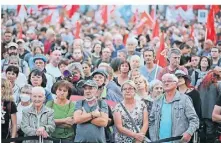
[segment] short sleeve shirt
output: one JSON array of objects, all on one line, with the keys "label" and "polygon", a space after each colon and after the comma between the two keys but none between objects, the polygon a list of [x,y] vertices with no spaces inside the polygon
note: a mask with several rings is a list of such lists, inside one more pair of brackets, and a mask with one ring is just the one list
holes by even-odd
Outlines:
[{"label": "short sleeve shirt", "polygon": [[[106,143],[104,127],[100,127],[93,124],[89,122],[85,122],[87,123],[77,124],[75,140],[74,142],[93,142]],[[79,110],[83,110],[83,108],[88,113],[93,111],[97,109],[98,107],[100,112],[103,112],[108,114],[108,107],[107,103],[103,100],[98,101],[96,105],[91,107],[87,104],[87,101],[83,100],[79,101],[77,101],[75,107],[75,111]]]}]

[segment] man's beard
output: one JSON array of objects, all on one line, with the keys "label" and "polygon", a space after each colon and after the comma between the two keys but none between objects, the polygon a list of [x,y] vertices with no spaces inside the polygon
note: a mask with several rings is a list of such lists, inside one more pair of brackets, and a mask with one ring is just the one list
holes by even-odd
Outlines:
[{"label": "man's beard", "polygon": [[19,54],[17,53],[11,52],[13,53],[9,53],[9,56],[13,56],[11,55],[17,56]]}]

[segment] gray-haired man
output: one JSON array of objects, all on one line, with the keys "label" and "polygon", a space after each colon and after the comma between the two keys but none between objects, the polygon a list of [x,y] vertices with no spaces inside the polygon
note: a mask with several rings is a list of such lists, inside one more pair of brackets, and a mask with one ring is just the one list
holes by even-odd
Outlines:
[{"label": "gray-haired man", "polygon": [[[154,141],[165,138],[167,138],[179,136],[183,136],[181,140],[184,142],[189,142],[191,138],[191,137],[194,133],[199,127],[199,119],[195,111],[192,103],[189,97],[188,96],[177,91],[177,85],[178,81],[177,77],[173,74],[172,74],[166,73],[168,74],[163,75],[162,80],[165,93],[162,97],[157,100],[153,104],[149,119],[150,126],[149,131],[151,140]],[[181,141],[175,141],[172,143],[177,143]]]}]

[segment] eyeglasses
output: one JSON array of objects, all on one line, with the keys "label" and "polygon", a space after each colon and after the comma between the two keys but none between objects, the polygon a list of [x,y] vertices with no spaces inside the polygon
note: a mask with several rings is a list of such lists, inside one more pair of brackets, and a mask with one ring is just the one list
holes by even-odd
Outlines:
[{"label": "eyeglasses", "polygon": [[135,89],[133,88],[123,88],[122,91],[133,91]]},{"label": "eyeglasses", "polygon": [[175,82],[177,81],[169,80],[167,81],[162,81],[163,84]]}]

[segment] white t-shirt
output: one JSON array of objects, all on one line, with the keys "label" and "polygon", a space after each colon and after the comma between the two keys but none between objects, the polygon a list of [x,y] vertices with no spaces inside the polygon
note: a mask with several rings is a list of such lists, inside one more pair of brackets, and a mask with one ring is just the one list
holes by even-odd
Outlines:
[{"label": "white t-shirt", "polygon": [[58,67],[55,67],[50,63],[46,65],[46,69],[47,73],[51,74],[52,75],[56,78],[56,77],[60,77],[61,75],[61,73]]},{"label": "white t-shirt", "polygon": [[[26,83],[27,85],[27,77],[24,75],[26,74],[24,74],[20,72],[19,72],[18,76],[15,82],[16,86],[17,84],[19,88],[22,88]],[[6,74],[4,73],[2,73],[2,78],[5,78],[6,80]]]},{"label": "white t-shirt", "polygon": [[22,119],[22,111],[31,107],[32,106],[32,102],[30,105],[26,106],[22,106],[21,103],[22,102],[20,102],[17,107],[17,114],[16,112],[17,118],[17,127],[20,128]]}]

